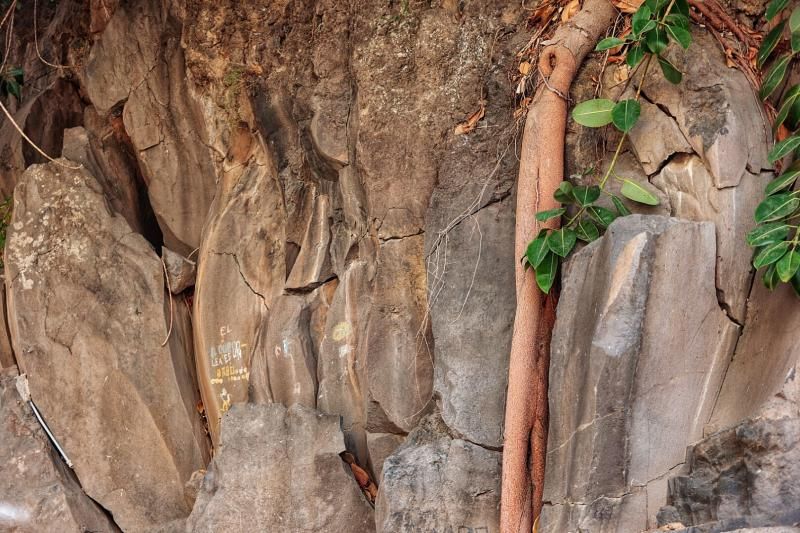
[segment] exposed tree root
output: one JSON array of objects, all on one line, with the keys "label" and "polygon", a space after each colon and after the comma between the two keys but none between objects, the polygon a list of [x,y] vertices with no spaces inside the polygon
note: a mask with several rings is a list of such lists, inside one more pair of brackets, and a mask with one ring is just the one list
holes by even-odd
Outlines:
[{"label": "exposed tree root", "polygon": [[[501,505],[501,532],[506,533],[530,532],[541,510],[546,449],[548,404],[547,393],[550,340],[555,319],[555,297],[545,297],[537,288],[533,271],[516,262],[516,286],[517,304],[510,357],[509,378],[506,406]],[[563,178],[564,144],[568,103],[565,99],[579,65],[614,21],[617,11],[608,0],[586,0],[580,12],[558,28],[539,58],[539,68],[546,82],[540,86],[528,110],[522,142],[517,197],[515,241],[515,258],[522,258],[529,243],[543,226],[559,224],[556,219],[542,225],[534,219],[537,211],[559,207],[552,195]]]}]

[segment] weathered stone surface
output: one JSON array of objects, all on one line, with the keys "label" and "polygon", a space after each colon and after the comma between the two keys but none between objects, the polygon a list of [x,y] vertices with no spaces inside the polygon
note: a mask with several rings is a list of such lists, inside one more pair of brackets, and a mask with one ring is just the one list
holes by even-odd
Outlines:
[{"label": "weathered stone surface", "polygon": [[[616,220],[604,238],[579,251],[568,263],[553,336],[550,381],[550,427],[542,531],[569,531],[580,527],[596,532],[639,531],[655,525],[655,512],[666,496],[666,476],[684,463],[686,446],[698,440],[709,417],[738,329],[718,306],[714,284],[715,241],[713,224],[685,222],[663,217],[631,216]],[[688,306],[665,305],[680,299],[692,302]]]},{"label": "weathered stone surface", "polygon": [[695,152],[702,158],[714,180],[716,188],[735,186],[746,178],[746,171],[757,174],[770,166],[766,158],[771,136],[762,109],[750,84],[741,72],[726,65],[725,59],[713,36],[704,31],[694,31],[691,47],[686,51],[675,45],[668,49],[666,56],[684,75],[682,83],[675,85],[666,80],[657,68],[649,72],[642,91],[647,100],[657,103],[673,117],[681,131]]},{"label": "weathered stone surface", "polygon": [[214,195],[216,171],[205,138],[205,128],[200,109],[194,101],[186,81],[184,56],[180,44],[180,28],[170,14],[167,7],[155,0],[149,0],[133,5],[122,4],[115,10],[104,30],[92,47],[82,77],[88,96],[101,115],[121,111],[125,130],[129,136],[148,188],[149,199],[164,236],[165,244],[176,252],[187,255],[200,244],[201,231]]},{"label": "weathered stone surface", "polygon": [[[13,114],[15,121],[28,137],[36,143],[46,153],[54,157],[61,153],[65,128],[69,128],[82,124],[83,110],[79,94],[74,85],[64,79],[49,80],[49,85],[38,89],[38,94],[24,102]],[[11,195],[18,179],[28,165],[45,162],[45,159],[22,138],[15,127],[3,114],[0,126],[0,163],[0,193],[4,199]],[[26,84],[26,90],[33,89]]]},{"label": "weathered stone surface", "polygon": [[165,247],[162,247],[162,258],[165,264],[168,278],[170,291],[174,294],[178,294],[190,287],[194,286],[196,275],[196,263],[185,257],[172,251]]},{"label": "weathered stone surface", "polygon": [[[312,408],[316,407],[317,387],[317,359],[309,329],[311,314],[311,307],[303,295],[282,295],[274,301],[264,336],[260,342],[261,347],[256,356],[260,361],[263,357],[262,369],[259,373],[255,360],[253,366],[253,387],[268,391],[268,397],[258,400],[268,400],[288,406],[299,404]],[[256,379],[263,379],[264,386]]]},{"label": "weathered stone surface", "polygon": [[733,427],[710,436],[693,447],[689,455],[690,473],[670,479],[668,503],[676,510],[683,524],[696,527],[687,531],[726,531],[740,527],[779,526],[791,526],[800,524],[800,416],[795,405],[783,412],[781,417],[763,416],[747,420]]},{"label": "weathered stone surface", "polygon": [[431,298],[431,318],[433,335],[436,341],[435,390],[441,398],[441,416],[449,427],[467,440],[484,446],[501,447],[510,345],[515,305],[513,259],[513,199],[509,197],[503,201],[487,206],[449,230],[447,238],[428,260],[429,268],[439,266],[440,270],[430,272],[428,281]]},{"label": "weathered stone surface", "polygon": [[15,387],[16,367],[9,367],[0,372],[0,530],[23,533],[100,531],[109,532],[118,530],[99,507],[85,495],[71,473],[52,449],[48,439],[36,420],[27,404],[22,402]]},{"label": "weathered stone surface", "polygon": [[383,468],[384,461],[405,441],[406,436],[389,433],[375,433],[367,432],[367,446],[372,470],[376,480],[380,480]]},{"label": "weathered stone surface", "polygon": [[367,306],[362,305],[361,295],[369,290],[369,269],[365,261],[354,261],[340,280],[327,314],[324,332],[319,349],[317,372],[319,383],[317,398],[318,408],[324,413],[342,415],[342,427],[347,447],[356,457],[360,464],[366,464],[367,453],[366,434],[368,413],[366,395],[366,351],[363,347],[367,322]]},{"label": "weathered stone surface", "polygon": [[666,161],[675,153],[692,153],[692,148],[678,127],[675,121],[655,105],[645,101],[641,101],[641,114],[636,124],[629,133],[629,139],[637,158],[647,175],[651,175],[657,172]]},{"label": "weathered stone surface", "polygon": [[15,208],[5,252],[10,330],[19,367],[28,375],[31,394],[55,434],[75,464],[75,471],[86,493],[113,513],[115,521],[126,531],[138,531],[188,515],[189,509],[183,495],[183,484],[205,461],[205,443],[198,438],[194,391],[184,370],[189,353],[178,353],[178,336],[166,348],[161,345],[167,333],[166,301],[162,265],[147,241],[132,231],[123,218],[110,211],[99,184],[86,170],[69,170],[70,160],[60,159],[53,163],[29,167],[15,190]]},{"label": "weathered stone surface", "polygon": [[376,506],[376,522],[378,531],[391,532],[442,531],[496,531],[499,526],[499,511],[501,454],[449,436],[446,427],[436,413],[424,419],[399,449],[385,461]]},{"label": "weathered stone surface", "polygon": [[[249,396],[251,362],[256,350],[266,350],[260,339],[267,325],[274,299],[281,291],[285,280],[284,230],[285,212],[273,161],[263,145],[257,140],[246,142],[247,150],[226,164],[203,236],[203,241],[199,253],[194,312],[195,338],[199,381],[212,438],[216,442],[218,438],[218,424],[223,413],[233,404],[247,401]],[[249,139],[250,133],[244,129],[242,136]]]},{"label": "weathered stone surface", "polygon": [[372,309],[367,328],[367,341],[365,345],[367,381],[370,401],[396,426],[404,431],[410,431],[432,405],[433,363],[433,347],[427,315],[427,292],[425,267],[421,260],[424,244],[423,235],[385,241],[381,246],[377,256]]},{"label": "weathered stone surface", "polygon": [[751,256],[744,247],[746,234],[755,226],[753,212],[762,198],[762,190],[770,178],[770,174],[752,175],[745,171],[745,178],[735,187],[718,188],[701,159],[695,155],[680,155],[673,159],[651,182],[668,195],[671,215],[681,218],[696,221],[710,221],[715,223],[717,256],[716,283],[720,303],[725,306],[733,319],[740,323],[744,322],[745,308],[752,277]]},{"label": "weathered stone surface", "polygon": [[146,189],[139,173],[133,150],[122,126],[122,116],[112,114],[107,117],[101,117],[92,106],[84,109],[84,126],[64,130],[64,138],[62,156],[83,165],[101,183],[104,195],[115,212],[123,216],[133,230],[143,235],[152,242],[160,241],[161,236],[146,200]]},{"label": "weathered stone surface", "polygon": [[800,401],[800,379],[796,376],[800,368],[800,346],[797,342],[796,331],[800,324],[797,296],[789,285],[780,285],[773,292],[766,289],[759,279],[754,281],[748,305],[747,321],[726,374],[712,417],[707,427],[706,433],[713,432],[730,427],[745,418],[756,416],[765,410],[783,408],[784,404],[793,404]]},{"label": "weathered stone surface", "polygon": [[212,462],[187,525],[187,532],[240,532],[276,530],[285,531],[365,532],[374,531],[373,511],[362,494],[348,467],[338,455],[345,450],[338,417],[323,415],[311,409],[298,405],[288,408],[278,405],[250,405],[235,405],[224,417],[222,423],[221,445]]}]

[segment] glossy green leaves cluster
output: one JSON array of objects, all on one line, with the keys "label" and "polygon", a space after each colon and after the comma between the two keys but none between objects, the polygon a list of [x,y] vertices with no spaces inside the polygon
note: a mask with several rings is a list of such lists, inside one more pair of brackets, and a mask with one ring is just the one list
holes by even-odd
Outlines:
[{"label": "glossy green leaves cluster", "polygon": [[[756,269],[762,269],[762,282],[771,290],[782,282],[791,284],[800,295],[800,229],[797,221],[800,217],[800,191],[792,191],[800,175],[800,161],[795,161],[765,187],[765,199],[756,207],[754,217],[757,225],[747,236],[747,243],[754,248],[753,265]],[[800,8],[795,8],[789,17],[779,22],[764,38],[757,55],[757,66],[762,67],[772,62],[763,79],[759,95],[764,100],[770,98],[781,84],[795,55],[800,49]],[[775,144],[768,156],[770,162],[775,163],[787,157],[797,157],[800,147],[800,84],[787,88],[777,106],[778,111],[773,127],[773,134],[783,125],[792,135]],[[788,4],[788,0],[772,0],[768,6],[765,14],[766,20],[772,20],[783,14]],[[775,54],[775,50],[786,50],[785,54]],[[784,38],[788,26],[789,39]]]},{"label": "glossy green leaves cluster", "polygon": [[[522,262],[534,269],[537,284],[543,292],[549,293],[556,279],[559,265],[577,245],[578,241],[591,242],[599,238],[616,218],[631,214],[622,197],[642,205],[656,206],[660,201],[648,185],[614,174],[614,167],[626,136],[638,121],[641,111],[638,91],[635,99],[624,99],[616,102],[609,99],[597,98],[580,103],[573,108],[572,117],[577,123],[587,127],[601,127],[611,124],[623,133],[611,164],[598,185],[574,186],[569,182],[562,182],[554,194],[555,201],[570,207],[570,216],[560,229],[542,229],[534,240],[530,242]],[[595,50],[602,51],[622,46],[627,46],[626,62],[633,69],[647,58],[647,63],[642,74],[641,84],[651,60],[656,59],[666,79],[673,83],[680,83],[683,75],[662,54],[672,40],[685,49],[690,45],[692,39],[689,29],[689,8],[687,0],[646,0],[631,18],[631,33],[624,38],[609,37],[599,42]],[[567,206],[536,213],[536,219],[542,222],[565,215],[568,211]],[[612,176],[620,183],[619,194],[623,197],[605,191],[608,178]],[[604,206],[597,204],[603,194],[611,201]]]},{"label": "glossy green leaves cluster", "polygon": [[[631,213],[621,198],[613,194],[605,193],[610,195],[614,210],[596,204],[604,192],[598,185],[586,186],[575,186],[566,181],[561,183],[553,197],[561,203],[573,207],[575,214],[558,230],[542,229],[534,240],[530,242],[522,261],[535,269],[537,285],[545,293],[549,292],[555,281],[559,264],[575,247],[578,241],[591,242],[599,238],[608,226],[617,218]],[[538,212],[535,217],[540,223],[563,215],[568,212],[566,207]],[[658,200],[651,192],[631,180],[625,180],[639,187],[637,193],[641,202],[656,205]]]}]

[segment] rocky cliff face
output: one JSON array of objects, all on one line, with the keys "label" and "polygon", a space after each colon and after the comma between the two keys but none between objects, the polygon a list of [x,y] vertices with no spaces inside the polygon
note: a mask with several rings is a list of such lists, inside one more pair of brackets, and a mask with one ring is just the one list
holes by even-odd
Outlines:
[{"label": "rocky cliff face", "polygon": [[[17,30],[10,57],[33,75],[12,110],[17,123],[56,161],[48,162],[22,142],[9,121],[0,124],[0,190],[15,197],[4,257],[9,348],[0,347],[5,384],[17,371],[26,374],[32,399],[74,464],[74,478],[55,457],[10,387],[3,388],[0,409],[31,427],[0,442],[0,475],[26,490],[0,494],[0,525],[27,531],[263,531],[497,531],[507,363],[513,320],[513,208],[518,128],[509,77],[517,68],[514,55],[529,39],[523,7],[512,1],[363,2],[311,1],[214,2],[70,0],[42,7],[38,42],[43,56],[76,68],[53,69],[40,62],[29,30]],[[617,222],[603,239],[578,252],[566,267],[552,354],[550,438],[542,531],[641,531],[671,522],[705,531],[795,523],[798,485],[791,466],[797,434],[794,371],[800,356],[790,328],[797,307],[790,294],[769,295],[753,284],[744,235],[752,226],[751,212],[767,179],[768,126],[745,77],[727,67],[711,38],[697,28],[695,62],[673,56],[688,81],[676,88],[648,79],[642,119],[618,168],[659,188],[662,206]],[[598,134],[577,128],[568,136],[570,171],[594,164]],[[461,136],[454,127],[478,109],[486,113],[475,130]],[[590,64],[574,89],[576,97],[594,88]],[[36,463],[36,481],[17,472],[21,460]]]}]

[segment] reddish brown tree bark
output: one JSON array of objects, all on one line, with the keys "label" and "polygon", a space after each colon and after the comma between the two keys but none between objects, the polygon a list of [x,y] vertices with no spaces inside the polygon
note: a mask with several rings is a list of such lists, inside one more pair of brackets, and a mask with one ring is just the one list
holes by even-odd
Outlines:
[{"label": "reddish brown tree bark", "polygon": [[[517,305],[510,358],[509,379],[506,404],[501,505],[501,532],[506,533],[532,532],[535,519],[541,512],[547,437],[548,409],[547,392],[550,340],[555,319],[555,297],[543,295],[536,286],[534,272],[517,261],[516,272]],[[535,212],[559,207],[552,195],[563,179],[565,131],[568,103],[565,99],[578,67],[613,21],[618,11],[607,0],[586,0],[582,10],[556,30],[553,38],[541,53],[539,67],[546,82],[538,90],[528,110],[522,144],[517,194],[515,245],[515,258],[522,258],[528,244],[543,227],[557,227],[557,219],[542,224],[535,220]]]}]

